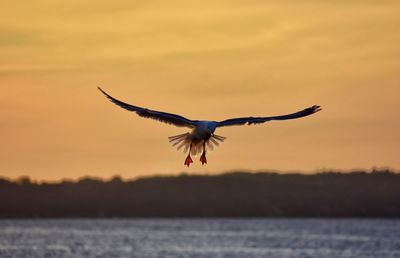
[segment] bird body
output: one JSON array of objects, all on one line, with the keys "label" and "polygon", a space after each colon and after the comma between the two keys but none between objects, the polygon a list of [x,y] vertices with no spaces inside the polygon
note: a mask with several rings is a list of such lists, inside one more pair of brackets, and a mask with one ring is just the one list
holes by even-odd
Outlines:
[{"label": "bird body", "polygon": [[211,126],[213,122],[207,121],[198,121],[195,128],[193,129],[191,133],[193,134],[194,139],[201,140],[199,139],[203,139],[207,137],[208,137],[208,139],[215,130],[215,126],[213,129]]},{"label": "bird body", "polygon": [[191,129],[191,132],[168,137],[173,146],[179,150],[183,147],[185,152],[189,151],[187,158],[185,160],[184,165],[189,166],[193,161],[190,156],[202,152],[200,159],[203,165],[207,163],[206,154],[206,149],[211,150],[221,142],[222,142],[227,138],[214,134],[215,130],[219,127],[240,125],[249,124],[247,125],[258,124],[273,120],[283,120],[300,118],[317,112],[321,110],[319,106],[316,105],[294,113],[279,116],[257,117],[248,117],[234,118],[221,121],[191,120],[179,115],[165,112],[157,111],[128,104],[114,98],[100,88],[99,86],[98,89],[113,103],[129,111],[135,112],[140,116],[147,118],[149,118],[180,127],[187,127]]}]

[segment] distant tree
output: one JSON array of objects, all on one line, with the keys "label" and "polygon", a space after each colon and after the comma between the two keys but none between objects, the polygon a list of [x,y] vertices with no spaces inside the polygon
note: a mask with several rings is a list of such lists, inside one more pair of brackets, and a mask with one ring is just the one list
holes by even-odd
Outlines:
[{"label": "distant tree", "polygon": [[360,170],[350,173],[326,172],[310,175],[299,174],[257,173],[236,172],[218,175],[189,175],[148,177],[124,182],[121,176],[116,175],[107,181],[91,177],[84,177],[76,181],[63,181],[59,183],[44,183],[32,182],[29,177],[23,176],[14,181],[0,178],[0,218],[31,217],[158,217],[213,217],[308,217],[400,217],[400,174],[384,169],[376,169],[370,173]]},{"label": "distant tree", "polygon": [[23,186],[26,185],[30,185],[32,184],[31,180],[29,176],[20,176],[17,180],[17,182],[18,184]]},{"label": "distant tree", "polygon": [[116,184],[124,183],[123,182],[123,180],[121,176],[119,175],[114,175],[109,181],[109,183]]}]

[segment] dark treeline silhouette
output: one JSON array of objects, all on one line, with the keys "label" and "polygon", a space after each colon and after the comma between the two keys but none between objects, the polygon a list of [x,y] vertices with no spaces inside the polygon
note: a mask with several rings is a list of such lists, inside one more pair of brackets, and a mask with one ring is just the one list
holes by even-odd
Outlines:
[{"label": "dark treeline silhouette", "polygon": [[298,174],[261,173],[245,173],[239,172],[220,175],[198,175],[162,176],[125,181],[117,176],[107,181],[87,177],[76,181],[64,181],[57,183],[36,183],[27,178],[21,178],[16,181],[0,179],[0,218],[46,217],[240,217],[400,217],[400,174],[385,170],[369,172],[336,173],[329,172],[310,175]]}]

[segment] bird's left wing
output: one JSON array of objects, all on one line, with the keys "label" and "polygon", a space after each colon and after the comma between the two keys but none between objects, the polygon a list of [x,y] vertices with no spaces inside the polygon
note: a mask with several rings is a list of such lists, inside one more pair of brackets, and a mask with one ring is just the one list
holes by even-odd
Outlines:
[{"label": "bird's left wing", "polygon": [[246,124],[250,125],[251,124],[257,124],[262,123],[273,120],[283,120],[300,118],[306,116],[310,115],[317,112],[321,110],[319,106],[315,105],[313,106],[297,112],[285,115],[278,116],[262,117],[247,117],[228,119],[223,121],[217,122],[217,127],[226,126],[242,125]]},{"label": "bird's left wing", "polygon": [[149,118],[180,127],[187,127],[192,128],[196,126],[196,120],[191,120],[181,116],[175,114],[158,111],[148,109],[132,105],[126,103],[116,99],[111,96],[99,87],[98,88],[110,101],[124,109],[135,112],[140,116],[145,118]]}]

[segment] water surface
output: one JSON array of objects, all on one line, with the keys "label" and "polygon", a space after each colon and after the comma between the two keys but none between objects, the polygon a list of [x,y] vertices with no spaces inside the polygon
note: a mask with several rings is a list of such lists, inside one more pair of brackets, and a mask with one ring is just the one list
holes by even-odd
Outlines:
[{"label": "water surface", "polygon": [[55,257],[59,258],[70,257],[136,257],[140,258],[171,257],[226,257],[232,258],[255,257],[364,257],[400,257],[400,220],[358,219],[31,219],[29,220],[0,220],[0,257],[36,258]]}]

